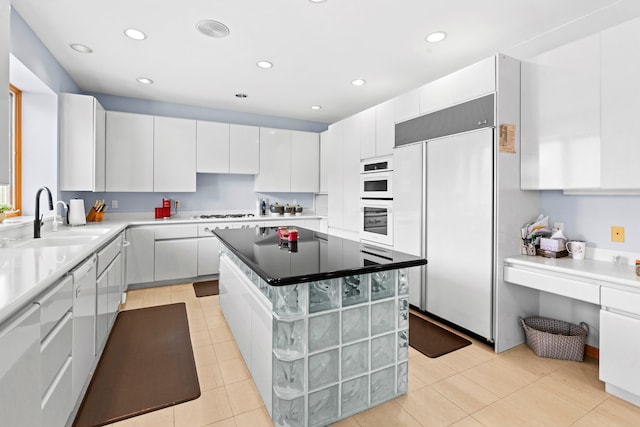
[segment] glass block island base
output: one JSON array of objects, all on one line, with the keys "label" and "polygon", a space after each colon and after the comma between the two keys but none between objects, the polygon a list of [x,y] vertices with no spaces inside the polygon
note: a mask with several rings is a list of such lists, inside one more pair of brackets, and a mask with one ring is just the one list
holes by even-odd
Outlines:
[{"label": "glass block island base", "polygon": [[361,273],[352,274],[273,287],[256,271],[254,262],[231,248],[221,238],[220,281],[220,306],[275,426],[323,426],[355,414],[407,392],[408,380],[408,267]]}]

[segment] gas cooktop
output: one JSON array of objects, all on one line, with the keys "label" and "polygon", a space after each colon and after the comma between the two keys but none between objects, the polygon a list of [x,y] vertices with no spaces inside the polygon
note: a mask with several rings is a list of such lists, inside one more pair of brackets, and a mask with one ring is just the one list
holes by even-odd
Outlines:
[{"label": "gas cooktop", "polygon": [[245,218],[254,217],[255,215],[251,213],[234,213],[230,214],[203,214],[198,217],[198,218],[202,219],[223,218]]}]

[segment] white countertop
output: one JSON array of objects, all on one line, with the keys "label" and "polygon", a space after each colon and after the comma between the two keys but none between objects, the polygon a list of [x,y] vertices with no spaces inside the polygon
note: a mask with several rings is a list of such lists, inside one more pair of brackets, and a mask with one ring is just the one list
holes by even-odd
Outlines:
[{"label": "white countertop", "polygon": [[[19,244],[32,238],[10,243],[8,247],[0,247],[0,324],[14,315],[72,269],[123,230],[129,226],[162,225],[194,223],[208,223],[217,222],[221,223],[264,222],[288,220],[292,221],[322,219],[323,217],[309,214],[286,216],[266,216],[235,218],[218,218],[202,219],[187,215],[162,219],[150,218],[148,214],[141,215],[131,214],[110,215],[117,220],[110,219],[97,223],[89,223],[81,228],[86,234],[86,240],[73,245],[30,248],[19,247]],[[43,238],[70,235],[79,230],[75,227],[61,226],[57,233],[46,229],[42,234]],[[90,238],[92,228],[101,229],[98,238]]]},{"label": "white countertop", "polygon": [[518,256],[509,257],[504,260],[505,265],[521,266],[528,268],[533,268],[544,271],[563,274],[567,274],[599,282],[603,286],[619,288],[636,292],[640,292],[640,277],[635,274],[635,266],[631,265],[624,265],[593,259],[575,260],[569,257],[555,259],[538,256],[534,256],[518,255]]}]

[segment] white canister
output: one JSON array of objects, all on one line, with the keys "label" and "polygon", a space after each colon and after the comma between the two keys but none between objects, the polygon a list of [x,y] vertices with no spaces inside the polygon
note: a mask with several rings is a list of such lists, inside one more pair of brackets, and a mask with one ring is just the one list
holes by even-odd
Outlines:
[{"label": "white canister", "polygon": [[76,226],[81,225],[85,225],[86,223],[84,200],[79,198],[75,198],[70,200],[69,204],[68,217],[68,224]]}]

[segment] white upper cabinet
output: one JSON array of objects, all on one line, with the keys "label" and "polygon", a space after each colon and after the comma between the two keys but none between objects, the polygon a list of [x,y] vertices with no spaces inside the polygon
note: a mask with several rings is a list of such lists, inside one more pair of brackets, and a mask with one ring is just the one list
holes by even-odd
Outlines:
[{"label": "white upper cabinet", "polygon": [[329,139],[329,129],[320,134],[320,175],[319,192],[325,193],[328,192],[328,184],[329,164],[330,160],[329,153],[330,144]]},{"label": "white upper cabinet", "polygon": [[105,137],[106,133],[105,124],[106,112],[93,96],[61,93],[59,97],[59,108],[60,144],[59,161],[60,191],[105,191]]},{"label": "white upper cabinet", "polygon": [[290,192],[318,192],[320,189],[320,144],[319,135],[316,133],[297,131],[292,131],[291,146],[291,154],[290,165],[291,181]]},{"label": "white upper cabinet", "polygon": [[342,158],[342,165],[343,169],[342,174],[342,225],[343,229],[350,231],[358,232],[360,224],[360,194],[359,190],[360,180],[359,171],[360,173],[360,148],[358,142],[360,139],[360,123],[358,115],[354,115],[344,120],[343,137],[343,143],[339,148],[339,152],[332,154],[337,158]]},{"label": "white upper cabinet", "polygon": [[376,156],[376,113],[375,106],[359,113],[354,116],[356,121],[358,122],[358,140],[352,143],[359,143],[360,153],[360,159],[364,159],[374,157]]},{"label": "white upper cabinet", "polygon": [[327,158],[331,159],[326,165],[328,196],[328,226],[330,229],[335,228],[341,229],[343,225],[342,215],[343,203],[343,164],[341,151],[344,144],[344,129],[345,125],[343,120],[329,126],[327,139],[328,145],[328,149]]},{"label": "white upper cabinet", "polygon": [[153,152],[154,164],[154,191],[159,192],[169,191],[174,192],[196,192],[196,121],[185,119],[155,116],[154,121],[154,148]]},{"label": "white upper cabinet", "polygon": [[640,57],[636,54],[640,39],[640,20],[636,19],[601,32],[602,54],[601,70],[602,76],[601,94],[602,98],[601,134],[602,138],[602,189],[640,189],[640,169],[637,165],[640,154],[640,146],[637,128],[637,121],[640,116]]},{"label": "white upper cabinet", "polygon": [[0,133],[3,137],[0,140],[0,185],[7,184],[11,181],[11,145],[11,141],[4,136],[9,135],[9,95],[8,91],[9,83],[9,42],[10,0],[0,0],[0,87],[4,88],[0,93]]},{"label": "white upper cabinet", "polygon": [[375,109],[375,124],[376,128],[375,137],[375,157],[391,155],[395,144],[395,132],[394,105],[392,99],[376,106]]},{"label": "white upper cabinet", "polygon": [[197,164],[196,171],[199,173],[229,173],[230,135],[230,125],[227,123],[222,123],[203,121],[197,121]]},{"label": "white upper cabinet", "polygon": [[419,90],[419,106],[420,114],[426,114],[440,110],[494,92],[496,88],[496,76],[495,57],[493,56],[424,85]]},{"label": "white upper cabinet", "polygon": [[244,174],[258,174],[260,171],[260,132],[258,127],[242,125],[231,124],[229,130],[230,135],[229,158],[229,173]]},{"label": "white upper cabinet", "polygon": [[260,128],[260,172],[254,179],[254,190],[264,192],[319,192],[319,168],[320,160],[319,135],[315,133],[267,128]]},{"label": "white upper cabinet", "polygon": [[600,136],[600,35],[598,34],[558,47],[522,62],[521,109],[521,189],[590,189],[600,187],[600,155],[601,151]]},{"label": "white upper cabinet", "polygon": [[415,89],[392,99],[394,111],[394,122],[396,123],[408,120],[417,117],[420,113],[420,96],[419,89]]},{"label": "white upper cabinet", "polygon": [[152,192],[154,188],[154,116],[146,115],[107,111],[106,134],[107,145],[106,154],[106,191],[119,191]]}]

